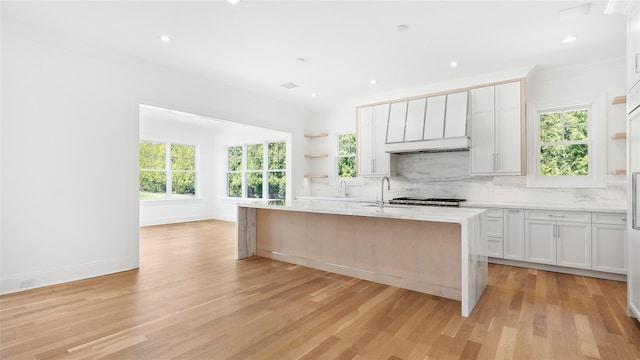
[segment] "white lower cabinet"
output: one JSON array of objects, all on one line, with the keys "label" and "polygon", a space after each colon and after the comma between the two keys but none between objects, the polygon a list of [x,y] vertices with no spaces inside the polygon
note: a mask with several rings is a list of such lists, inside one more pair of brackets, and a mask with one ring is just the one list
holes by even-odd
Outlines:
[{"label": "white lower cabinet", "polygon": [[489,208],[487,212],[487,255],[491,257],[605,272],[623,274],[627,273],[626,213],[602,213],[578,211],[507,209]]},{"label": "white lower cabinet", "polygon": [[502,209],[489,209],[487,215],[487,256],[502,258],[503,256],[503,227],[504,229],[503,220],[503,214]]},{"label": "white lower cabinet", "polygon": [[524,260],[524,210],[520,209],[504,209],[504,234],[503,241],[504,247],[503,254],[503,258],[515,260]]},{"label": "white lower cabinet", "polygon": [[597,213],[593,213],[591,229],[592,235],[592,269],[595,270],[623,274],[627,273],[627,259],[626,255],[627,251],[626,232],[626,214]]},{"label": "white lower cabinet", "polygon": [[532,220],[525,220],[525,260],[528,261],[549,264],[555,264],[556,258],[555,233],[555,222],[550,221]]},{"label": "white lower cabinet", "polygon": [[591,269],[591,213],[585,212],[570,212],[535,210],[526,210],[525,215],[525,261],[587,269]]}]

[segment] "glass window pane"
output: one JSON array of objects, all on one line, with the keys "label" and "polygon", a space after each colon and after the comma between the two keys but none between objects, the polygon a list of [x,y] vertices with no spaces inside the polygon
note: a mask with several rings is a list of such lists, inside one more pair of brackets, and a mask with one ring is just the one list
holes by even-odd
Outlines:
[{"label": "glass window pane", "polygon": [[338,177],[343,178],[352,177],[356,177],[356,166],[355,157],[352,156],[348,157],[338,157]]},{"label": "glass window pane", "polygon": [[286,195],[286,172],[269,172],[268,179],[269,185],[268,199],[285,199]]},{"label": "glass window pane", "polygon": [[564,119],[565,125],[587,125],[588,121],[588,113],[586,109],[581,110],[569,111],[568,111],[564,113]]},{"label": "glass window pane", "polygon": [[543,128],[556,127],[561,126],[561,113],[557,112],[558,113],[551,113],[541,114],[540,117],[540,127]]},{"label": "glass window pane", "polygon": [[263,173],[247,173],[247,198],[262,198],[263,190]]},{"label": "glass window pane", "polygon": [[195,173],[191,172],[173,172],[172,175],[172,193],[174,197],[195,197]]},{"label": "glass window pane", "polygon": [[263,170],[263,144],[255,144],[251,145],[247,145],[247,170]]},{"label": "glass window pane", "polygon": [[567,140],[571,141],[575,141],[586,140],[587,138],[587,125],[578,125],[576,126],[567,126],[565,129],[565,133],[564,138]]},{"label": "glass window pane", "polygon": [[541,127],[540,130],[540,136],[541,142],[554,142],[561,141],[562,139],[562,127],[555,127],[545,128]]},{"label": "glass window pane", "polygon": [[242,174],[239,172],[227,173],[227,197],[242,197]]},{"label": "glass window pane", "polygon": [[588,175],[588,144],[575,144],[573,145],[562,145],[542,146],[540,150],[540,175],[545,176],[577,176]]},{"label": "glass window pane", "polygon": [[139,195],[140,199],[157,198],[162,198],[166,197],[166,172],[162,171],[140,171],[139,178]]},{"label": "glass window pane", "polygon": [[185,145],[171,144],[171,168],[174,170],[195,170],[195,146]]},{"label": "glass window pane", "polygon": [[165,162],[166,154],[166,147],[164,143],[153,143],[152,150],[152,161],[153,165],[152,169],[161,170],[165,170],[166,160]]},{"label": "glass window pane", "polygon": [[355,154],[356,150],[356,145],[355,134],[343,134],[339,135],[338,144],[338,155],[348,155]]},{"label": "glass window pane", "polygon": [[276,142],[274,143],[268,143],[268,150],[269,170],[279,170],[286,169],[286,142]]},{"label": "glass window pane", "polygon": [[228,147],[228,171],[242,171],[242,146],[234,146],[232,147]]}]

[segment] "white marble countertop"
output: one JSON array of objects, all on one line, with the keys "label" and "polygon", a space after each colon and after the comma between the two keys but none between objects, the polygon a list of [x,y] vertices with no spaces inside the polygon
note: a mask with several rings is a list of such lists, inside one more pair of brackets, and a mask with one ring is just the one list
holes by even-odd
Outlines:
[{"label": "white marble countertop", "polygon": [[626,207],[614,205],[604,205],[600,204],[594,205],[581,203],[573,204],[546,204],[524,203],[511,203],[467,201],[462,203],[461,202],[461,207],[486,208],[503,208],[520,209],[543,210],[574,211],[596,212],[617,213],[626,213]]},{"label": "white marble countertop", "polygon": [[319,201],[297,200],[290,204],[286,205],[270,205],[260,202],[256,202],[238,203],[237,206],[242,207],[288,211],[306,212],[332,214],[354,216],[360,216],[386,218],[410,220],[442,222],[457,223],[461,224],[478,215],[485,211],[484,209],[466,208],[451,208],[418,206],[396,205],[385,205],[384,210],[372,203],[365,203],[346,201]]}]

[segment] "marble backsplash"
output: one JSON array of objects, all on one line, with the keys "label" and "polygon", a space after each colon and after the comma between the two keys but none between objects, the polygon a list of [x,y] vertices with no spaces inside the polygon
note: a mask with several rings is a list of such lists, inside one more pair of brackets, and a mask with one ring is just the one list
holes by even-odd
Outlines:
[{"label": "marble backsplash", "polygon": [[[397,157],[397,176],[391,178],[391,190],[385,190],[385,200],[400,196],[461,198],[476,202],[518,203],[564,205],[588,205],[592,207],[625,207],[626,185],[624,176],[608,176],[606,189],[581,189],[535,188],[526,186],[526,176],[469,176],[470,168],[469,151],[454,152],[402,155]],[[350,196],[368,198],[379,200],[381,188],[381,177],[350,179],[349,192]],[[343,192],[340,187],[340,181],[313,180],[310,187],[310,196],[341,196]]]}]

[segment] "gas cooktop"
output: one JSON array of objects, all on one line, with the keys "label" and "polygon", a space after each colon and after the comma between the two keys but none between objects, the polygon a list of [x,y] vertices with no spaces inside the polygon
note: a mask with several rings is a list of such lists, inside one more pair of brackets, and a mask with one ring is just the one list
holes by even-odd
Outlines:
[{"label": "gas cooktop", "polygon": [[389,201],[390,204],[407,205],[432,206],[458,207],[460,203],[466,201],[466,199],[437,198],[428,198],[406,197],[398,197],[400,198],[395,198]]}]

